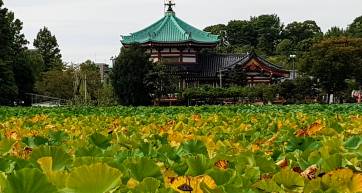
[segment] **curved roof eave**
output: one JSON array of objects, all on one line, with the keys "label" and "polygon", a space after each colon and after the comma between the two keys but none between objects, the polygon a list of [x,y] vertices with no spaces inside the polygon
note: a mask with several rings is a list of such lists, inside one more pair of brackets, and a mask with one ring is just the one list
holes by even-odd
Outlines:
[{"label": "curved roof eave", "polygon": [[192,26],[175,16],[174,12],[167,12],[165,16],[156,22],[142,30],[138,31],[127,36],[122,36],[121,44],[144,44],[149,42],[169,44],[172,43],[183,43],[190,42],[202,44],[216,44],[220,42],[220,39],[218,35],[214,35],[204,31],[198,29]]},{"label": "curved roof eave", "polygon": [[126,45],[137,44],[148,44],[152,43],[161,44],[181,44],[188,43],[205,44],[217,44],[221,41],[217,40],[219,41],[209,42],[205,42],[193,40],[188,40],[184,41],[167,41],[169,42],[161,41],[150,41],[134,42],[127,42],[121,41],[121,43]]}]

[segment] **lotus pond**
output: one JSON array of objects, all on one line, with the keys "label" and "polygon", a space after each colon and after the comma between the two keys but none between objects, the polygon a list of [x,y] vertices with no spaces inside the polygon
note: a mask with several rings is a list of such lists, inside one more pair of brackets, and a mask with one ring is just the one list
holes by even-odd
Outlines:
[{"label": "lotus pond", "polygon": [[0,107],[0,192],[11,193],[51,193],[55,192],[74,193],[239,193],[276,192],[362,192],[362,106],[354,105],[300,105],[298,106],[212,106],[190,107],[171,107],[167,108],[155,107],[145,108],[118,107],[106,108],[83,107],[39,108],[16,108]]}]

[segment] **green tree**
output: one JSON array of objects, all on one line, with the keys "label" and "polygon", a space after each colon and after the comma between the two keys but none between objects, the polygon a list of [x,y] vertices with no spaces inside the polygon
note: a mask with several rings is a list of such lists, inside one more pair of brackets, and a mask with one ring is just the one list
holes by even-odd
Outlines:
[{"label": "green tree", "polygon": [[119,101],[123,105],[132,105],[137,106],[150,104],[150,100],[149,89],[146,85],[146,76],[149,72],[151,68],[152,64],[149,59],[149,55],[145,54],[145,50],[137,45],[131,47],[122,49],[120,54],[117,58],[114,65],[112,75],[112,84]]},{"label": "green tree", "polygon": [[292,40],[288,39],[283,39],[276,47],[276,53],[280,55],[288,56],[294,52],[294,45]]},{"label": "green tree", "polygon": [[357,37],[358,37],[362,38],[362,16],[358,17],[351,23],[353,24],[350,24],[347,30],[347,33],[352,36]]},{"label": "green tree", "polygon": [[216,51],[219,53],[229,53],[232,48],[231,48],[227,32],[227,26],[223,24],[219,24],[215,25],[209,26],[204,29],[204,31],[209,32],[212,34],[219,35],[220,40],[220,44],[217,46]]},{"label": "green tree", "polygon": [[287,25],[282,32],[282,36],[284,39],[288,39],[292,40],[294,44],[298,44],[300,42],[304,40],[309,39],[320,36],[322,36],[322,33],[320,28],[315,21],[309,20],[302,22],[293,22]]},{"label": "green tree", "polygon": [[332,27],[325,33],[325,37],[339,37],[346,36],[346,31],[342,28],[337,27],[335,26],[336,27]]},{"label": "green tree", "polygon": [[231,86],[243,86],[247,85],[247,76],[242,66],[237,65],[232,69],[228,71],[225,75],[225,85],[230,87]]},{"label": "green tree", "polygon": [[[0,0],[0,58],[3,72],[1,75],[0,79],[2,79],[0,87],[3,89],[7,88],[9,90],[1,90],[0,89],[1,93],[6,93],[2,96],[3,100],[1,101],[5,101],[4,97],[10,97],[5,100],[8,101],[13,101],[18,98],[15,94],[19,93],[23,93],[23,88],[28,86],[28,75],[33,71],[32,66],[27,65],[28,61],[25,62],[21,59],[24,59],[24,54],[27,50],[26,45],[28,43],[24,36],[21,32],[22,28],[22,22],[15,18],[14,14],[7,9],[3,7],[3,2]],[[21,84],[22,81],[25,81],[26,85]],[[28,74],[24,75],[23,75],[24,71]],[[9,104],[7,101],[5,104]]]},{"label": "green tree", "polygon": [[362,38],[345,38],[334,39],[336,38],[329,39],[325,39],[320,42],[313,45],[310,52],[307,53],[302,62],[302,71],[318,79],[324,91],[329,94],[334,94],[338,92],[343,90],[346,86],[346,79],[350,79],[357,78],[355,73],[357,68],[362,65]]},{"label": "green tree", "polygon": [[14,75],[12,70],[11,67],[0,59],[0,93],[1,91],[0,98],[0,105],[12,105],[12,104],[16,97],[18,93],[18,90],[15,81]]},{"label": "green tree", "polygon": [[39,80],[43,66],[43,61],[41,55],[35,51],[26,50],[19,53],[13,63],[13,69],[15,73],[14,74],[19,93],[18,98],[24,101],[26,105],[30,105],[30,101],[27,99],[29,99],[26,95],[26,93],[30,93],[34,92],[34,89],[35,83],[38,79]]},{"label": "green tree", "polygon": [[21,33],[22,27],[22,22],[14,17],[14,13],[13,13],[7,10],[9,9],[3,7],[3,3],[2,0],[0,0],[0,59],[2,59],[5,61],[12,61],[16,55],[26,48],[25,46],[28,42],[25,40],[25,36]]},{"label": "green tree", "polygon": [[175,93],[177,88],[177,83],[178,79],[177,78],[172,72],[167,71],[167,66],[161,63],[157,63],[153,65],[152,66],[152,67],[148,73],[146,75],[146,86],[151,89],[150,90],[153,95],[159,100],[160,100],[162,96],[169,94]]},{"label": "green tree", "polygon": [[44,71],[48,71],[54,69],[61,69],[63,68],[63,64],[61,59],[62,55],[60,53],[59,45],[58,45],[56,37],[49,31],[47,27],[45,27],[39,31],[36,38],[33,43],[34,47],[38,49],[43,58],[45,67],[44,66]]},{"label": "green tree", "polygon": [[250,21],[251,22],[253,27],[257,34],[257,39],[258,43],[257,45],[257,49],[267,55],[273,55],[275,52],[275,48],[278,43],[283,27],[283,26],[280,21],[280,19],[277,15],[273,14],[274,15],[261,15],[257,17],[252,17]]},{"label": "green tree", "polygon": [[75,69],[75,89],[74,87],[75,96],[81,99],[85,99],[89,101],[92,100],[97,100],[97,96],[98,96],[100,91],[102,88],[101,78],[100,74],[100,70],[98,66],[93,62],[90,60],[88,60],[81,64],[80,63],[79,69]]},{"label": "green tree", "polygon": [[223,24],[219,24],[215,25],[209,26],[204,29],[204,31],[209,32],[212,34],[222,36],[226,35],[225,34],[224,32],[227,30],[227,26]]},{"label": "green tree", "polygon": [[43,73],[41,80],[36,82],[35,86],[35,90],[40,94],[48,96],[61,98],[64,99],[73,99],[74,95],[74,69],[72,68],[68,68],[64,70],[56,70],[56,69],[48,71]]},{"label": "green tree", "polygon": [[117,99],[115,95],[114,90],[111,84],[107,83],[104,83],[99,91],[97,95],[97,105],[100,106],[112,106],[117,104]]},{"label": "green tree", "polygon": [[231,45],[235,45],[242,46],[247,45],[256,46],[257,44],[257,33],[254,28],[251,22],[250,21],[240,20],[234,20],[229,22],[226,28],[228,41]]}]

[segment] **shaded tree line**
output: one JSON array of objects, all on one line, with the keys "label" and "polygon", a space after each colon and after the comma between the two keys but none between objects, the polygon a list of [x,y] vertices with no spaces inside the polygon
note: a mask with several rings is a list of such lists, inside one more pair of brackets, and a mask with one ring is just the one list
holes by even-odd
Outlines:
[{"label": "shaded tree line", "polygon": [[[313,83],[308,87],[302,86],[296,81],[287,81],[284,85],[288,91],[285,96],[293,101],[299,99],[302,94],[296,90],[311,89],[318,91],[319,95],[326,95],[328,99],[332,94],[342,100],[351,98],[350,94],[353,89],[361,89],[362,65],[362,16],[356,18],[347,28],[333,27],[324,34],[315,21],[309,20],[301,22],[293,22],[286,25],[282,24],[278,15],[262,15],[257,17],[252,17],[248,20],[233,20],[226,24],[219,24],[211,26],[205,28],[204,30],[221,36],[222,41],[215,51],[225,53],[245,53],[253,50],[274,63],[284,66],[284,68],[292,70],[294,63],[300,77],[304,80],[310,79]],[[298,93],[292,97],[287,93]],[[288,85],[293,86],[288,89]],[[309,96],[305,92],[304,96]],[[289,57],[292,55],[296,57]]]},{"label": "shaded tree line", "polygon": [[43,73],[55,67],[61,69],[63,65],[60,53],[56,39],[46,27],[40,30],[34,42],[34,47],[37,49],[29,49],[27,46],[29,43],[22,32],[23,24],[19,19],[16,19],[14,13],[5,8],[2,0],[0,0],[0,92],[0,105],[14,105],[14,103],[20,103],[27,106],[30,103],[25,93],[30,93],[35,91],[35,83],[40,80]]},{"label": "shaded tree line", "polygon": [[64,99],[72,102],[72,104],[96,104],[103,105],[114,104],[113,89],[109,82],[101,83],[99,67],[92,61],[87,61],[79,65],[68,65],[63,62],[61,53],[56,36],[46,27],[42,27],[33,41],[34,50],[27,47],[29,43],[22,32],[23,23],[18,19],[16,19],[14,13],[5,8],[2,0],[0,0],[0,105],[30,105],[30,98],[26,93],[34,93]]}]

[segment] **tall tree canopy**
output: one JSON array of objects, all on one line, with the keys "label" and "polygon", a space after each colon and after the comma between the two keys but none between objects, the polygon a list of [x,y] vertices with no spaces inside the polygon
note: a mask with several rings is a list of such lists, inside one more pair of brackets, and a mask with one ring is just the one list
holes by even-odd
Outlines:
[{"label": "tall tree canopy", "polygon": [[118,97],[120,104],[125,105],[133,105],[135,106],[146,105],[150,103],[149,89],[146,85],[146,76],[149,72],[152,66],[152,64],[149,59],[149,56],[146,54],[144,49],[138,46],[133,46],[129,48],[123,49],[120,54],[117,58],[114,65],[112,75],[112,83],[115,92]]},{"label": "tall tree canopy", "polygon": [[18,54],[13,63],[13,67],[15,78],[19,93],[18,98],[24,101],[26,105],[30,105],[30,101],[28,97],[25,95],[28,93],[33,93],[34,91],[35,82],[40,79],[41,73],[43,66],[43,60],[41,56],[37,51],[29,50],[25,50]]},{"label": "tall tree canopy", "polygon": [[[75,95],[82,97],[80,98],[86,98],[88,100],[96,100],[97,98],[98,93],[102,87],[101,81],[100,70],[98,66],[93,62],[90,60],[86,60],[88,61],[83,62],[76,71],[75,70],[77,80],[76,81]],[[87,85],[87,89],[85,90],[85,83]],[[85,91],[88,92],[86,94],[87,96],[85,97]]]},{"label": "tall tree canopy", "polygon": [[74,95],[74,82],[75,78],[74,73],[74,69],[72,68],[68,68],[65,70],[58,70],[56,69],[45,72],[44,72],[42,77],[40,81],[37,81],[35,87],[37,92],[40,94],[52,97],[57,97],[63,99],[73,99]]},{"label": "tall tree canopy", "polygon": [[318,79],[321,85],[325,92],[329,94],[333,94],[346,88],[346,79],[356,79],[358,80],[361,74],[357,70],[361,69],[362,63],[362,38],[340,38],[336,39],[332,38],[333,39],[326,39],[318,43],[314,44],[309,53],[305,56],[303,60],[302,71]]},{"label": "tall tree canopy", "polygon": [[51,33],[47,27],[45,27],[39,31],[36,38],[33,43],[34,47],[38,49],[38,50],[42,56],[44,61],[44,71],[48,71],[54,69],[61,69],[63,66],[62,59],[61,61],[62,56],[60,53],[59,45],[58,45],[56,37]]},{"label": "tall tree canopy", "polygon": [[276,15],[261,15],[257,17],[252,17],[251,20],[250,20],[257,34],[257,39],[258,43],[257,46],[257,50],[259,50],[263,53],[267,55],[271,55],[275,53],[275,47],[279,41],[283,26],[281,23],[280,18]]},{"label": "tall tree canopy", "polygon": [[227,33],[228,41],[233,45],[243,46],[247,45],[256,46],[257,44],[257,34],[251,23],[249,21],[241,20],[234,20],[229,22],[226,29],[227,29]]},{"label": "tall tree canopy", "polygon": [[0,105],[12,105],[13,101],[16,97],[18,93],[18,90],[16,85],[14,76],[13,72],[7,63],[6,63],[0,59],[0,93],[1,91],[0,98]]},{"label": "tall tree canopy", "polygon": [[285,39],[289,39],[293,41],[294,43],[298,43],[304,40],[316,37],[317,36],[321,36],[322,34],[320,27],[315,23],[317,22],[310,20],[306,20],[308,21],[300,22],[293,22],[287,25],[283,31],[282,33],[282,37]]},{"label": "tall tree canopy", "polygon": [[[3,7],[3,2],[0,0],[0,54],[1,66],[3,73],[0,74],[1,83],[1,93],[5,93],[10,92],[11,94],[2,95],[8,99],[5,101],[13,101],[17,98],[25,101],[25,93],[33,91],[34,83],[39,75],[42,64],[42,59],[38,57],[36,60],[33,56],[33,53],[29,52],[26,46],[28,42],[25,38],[24,34],[21,32],[23,23],[15,18],[14,14]],[[2,90],[7,87],[10,90]]]},{"label": "tall tree canopy", "polygon": [[349,25],[347,32],[349,34],[352,36],[357,37],[362,37],[362,16],[358,17],[352,22],[353,23]]},{"label": "tall tree canopy", "polygon": [[336,26],[333,26],[335,27],[331,27],[325,34],[325,37],[339,37],[344,36],[346,35],[346,31],[342,28],[340,28]]}]

